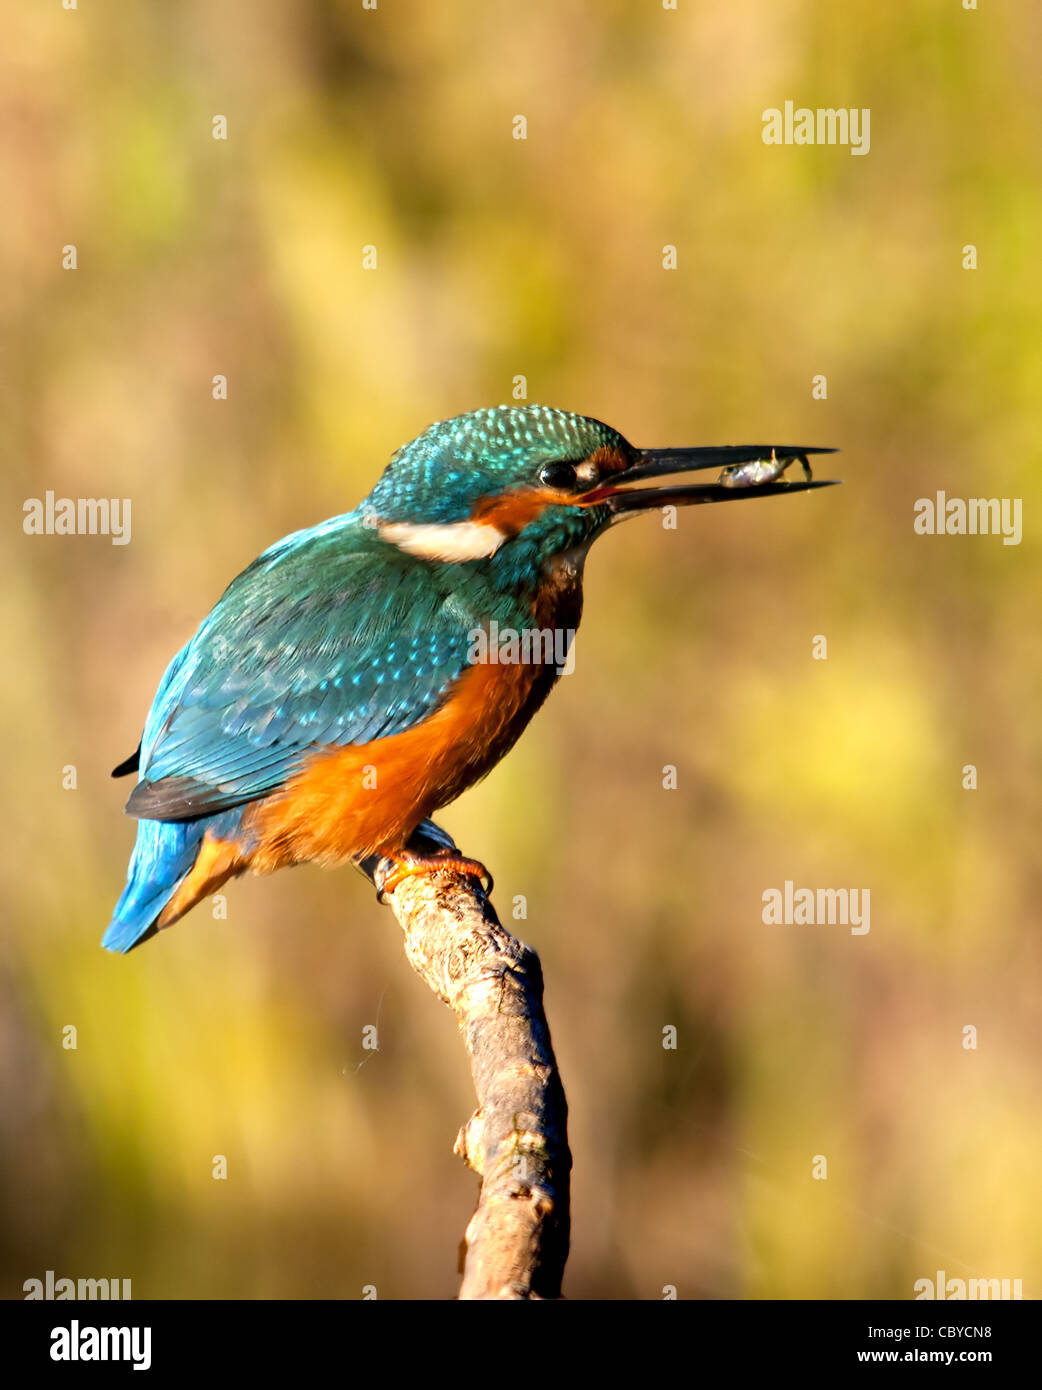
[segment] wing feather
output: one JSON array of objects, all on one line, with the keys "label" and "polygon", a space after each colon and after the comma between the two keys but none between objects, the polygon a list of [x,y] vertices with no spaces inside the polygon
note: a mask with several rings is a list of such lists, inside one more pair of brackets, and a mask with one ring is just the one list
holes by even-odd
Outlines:
[{"label": "wing feather", "polygon": [[328,524],[279,543],[234,580],[197,633],[168,668],[147,721],[140,756],[140,779],[126,806],[129,814],[148,819],[184,821],[264,797],[301,769],[317,749],[365,743],[403,731],[434,712],[465,668],[471,630],[476,624],[435,567],[392,549],[350,516],[337,529]]}]

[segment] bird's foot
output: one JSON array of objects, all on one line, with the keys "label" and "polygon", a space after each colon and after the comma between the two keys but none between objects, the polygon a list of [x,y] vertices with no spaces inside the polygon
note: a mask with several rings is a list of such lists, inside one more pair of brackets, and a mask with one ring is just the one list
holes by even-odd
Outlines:
[{"label": "bird's foot", "polygon": [[378,900],[383,901],[392,894],[405,878],[420,874],[433,874],[451,872],[478,880],[486,896],[491,895],[494,885],[491,873],[481,862],[461,855],[457,851],[447,849],[427,855],[421,855],[405,850],[386,857],[393,867],[378,879]]}]

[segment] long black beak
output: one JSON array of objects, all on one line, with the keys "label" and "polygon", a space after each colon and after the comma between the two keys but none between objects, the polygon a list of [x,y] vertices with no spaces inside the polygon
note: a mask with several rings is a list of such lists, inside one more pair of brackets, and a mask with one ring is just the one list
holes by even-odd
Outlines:
[{"label": "long black beak", "polygon": [[[587,499],[601,501],[619,516],[667,505],[698,505],[758,496],[789,494],[833,485],[840,480],[812,480],[808,456],[838,452],[828,447],[779,445],[732,445],[641,450],[632,466],[615,475],[612,486],[599,489]],[[617,485],[711,468],[720,470],[717,480],[709,484],[679,484],[650,488],[625,488]],[[783,475],[786,468],[796,461],[803,465],[804,477],[801,481],[785,482]]]}]

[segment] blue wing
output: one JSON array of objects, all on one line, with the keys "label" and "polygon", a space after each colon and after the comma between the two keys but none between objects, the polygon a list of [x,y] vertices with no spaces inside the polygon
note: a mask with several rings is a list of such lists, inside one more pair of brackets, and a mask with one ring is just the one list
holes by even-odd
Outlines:
[{"label": "blue wing", "polygon": [[366,743],[405,730],[434,711],[466,667],[470,633],[481,622],[448,580],[439,586],[437,569],[384,545],[351,514],[281,541],[232,582],[195,636],[170,664],[149,714],[142,740],[139,782],[126,805],[129,815],[167,821],[195,819],[263,797],[285,783],[320,748]]}]

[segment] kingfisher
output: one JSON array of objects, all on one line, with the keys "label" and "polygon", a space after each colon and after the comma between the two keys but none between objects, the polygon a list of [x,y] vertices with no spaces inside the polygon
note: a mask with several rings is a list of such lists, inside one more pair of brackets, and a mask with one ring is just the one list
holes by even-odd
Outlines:
[{"label": "kingfisher", "polygon": [[[407,847],[416,827],[488,773],[513,746],[554,685],[581,616],[583,564],[592,542],[620,520],[659,508],[713,503],[828,486],[812,478],[808,456],[835,450],[805,446],[753,445],[640,449],[598,419],[530,404],[481,409],[434,424],[394,453],[377,484],[357,508],[277,541],[232,581],[189,642],[173,657],[157,689],[137,751],[114,769],[113,776],[138,775],[125,811],[139,823],[126,883],[101,944],[124,954],[172,923],[235,876],[305,863],[334,866],[380,858],[389,864],[381,890],[390,895],[406,875],[455,870],[492,885],[484,866],[449,849],[419,854]],[[529,644],[526,660],[497,660],[496,633],[565,633],[564,642]],[[720,470],[714,482],[661,481],[704,468]],[[799,460],[802,480],[787,482],[784,470]]]}]

